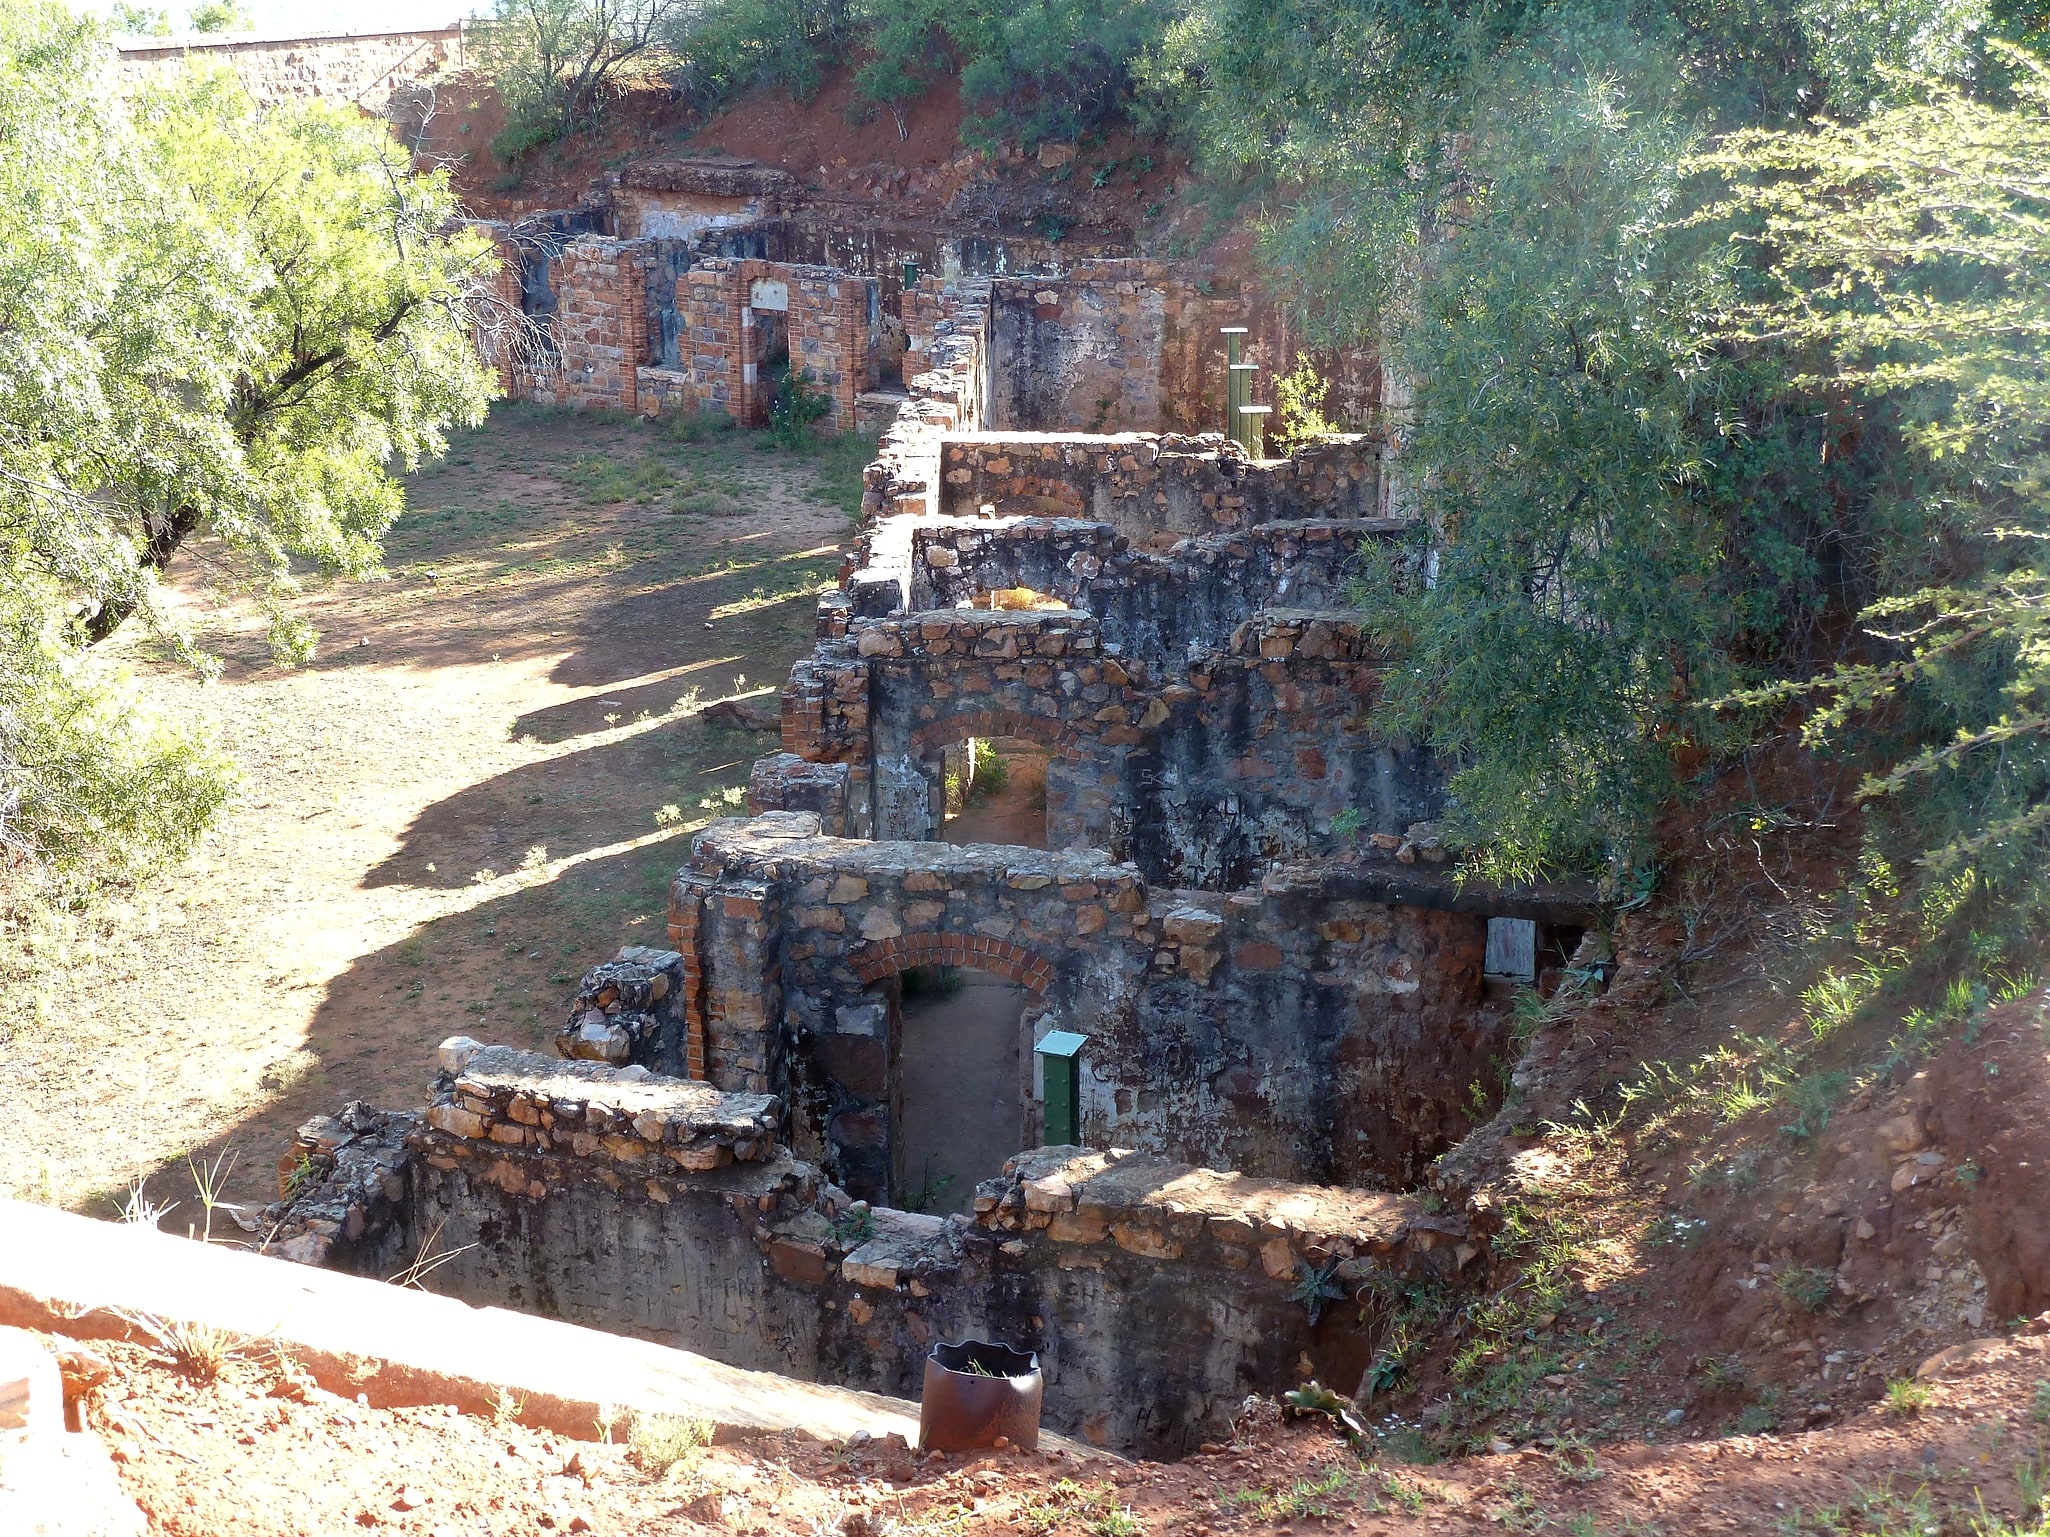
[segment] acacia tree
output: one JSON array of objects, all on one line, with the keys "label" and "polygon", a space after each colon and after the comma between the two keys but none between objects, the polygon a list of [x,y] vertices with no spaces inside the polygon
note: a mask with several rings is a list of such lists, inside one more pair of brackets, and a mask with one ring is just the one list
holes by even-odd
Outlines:
[{"label": "acacia tree", "polygon": [[191,538],[209,534],[271,604],[273,647],[286,659],[306,655],[314,636],[282,611],[295,560],[357,575],[376,567],[380,536],[403,505],[394,471],[440,450],[449,424],[478,420],[494,384],[469,340],[492,258],[483,239],[453,227],[455,205],[443,176],[418,176],[380,123],[317,104],[260,111],[228,76],[194,75],[133,101],[121,95],[99,27],[38,0],[3,0],[0,16],[0,190],[11,217],[0,227],[0,885],[79,888],[185,852],[226,796],[225,764],[203,740],[154,727],[88,646],[132,615],[203,667],[154,600],[156,577]]},{"label": "acacia tree", "polygon": [[[457,209],[444,171],[421,176],[382,124],[320,102],[260,111],[229,73],[196,76],[139,102],[134,116],[139,153],[180,218],[149,230],[133,254],[141,283],[159,273],[209,311],[202,319],[212,346],[172,391],[153,392],[167,425],[169,454],[108,467],[108,485],[128,507],[141,567],[158,575],[191,536],[205,529],[257,564],[274,592],[287,586],[293,556],[353,576],[376,568],[382,534],[403,505],[393,471],[441,452],[449,425],[479,421],[495,385],[472,340],[492,257],[481,233],[450,226]],[[134,610],[132,594],[109,594],[86,623],[88,637],[102,640]],[[273,640],[281,655],[297,654],[308,639],[274,610]],[[198,263],[233,290],[232,296],[179,282]]]},{"label": "acacia tree", "polygon": [[1890,509],[1892,538],[1872,553],[1882,581],[1861,617],[1865,654],[1812,678],[1773,683],[1740,697],[1755,706],[1814,699],[1807,738],[1878,761],[1859,794],[1877,813],[1872,863],[1912,890],[1939,931],[1976,927],[2018,938],[2050,916],[2044,854],[2050,846],[2050,68],[2012,47],[1997,51],[2014,84],[2005,102],[1926,83],[1921,97],[1856,122],[1733,136],[1699,164],[1728,182],[1731,194],[1698,217],[1756,255],[1762,283],[1717,320],[1716,337],[1733,345],[1788,347],[1815,364],[1808,383],[1841,399],[1848,433],[1882,410],[1895,412],[1911,467]]}]

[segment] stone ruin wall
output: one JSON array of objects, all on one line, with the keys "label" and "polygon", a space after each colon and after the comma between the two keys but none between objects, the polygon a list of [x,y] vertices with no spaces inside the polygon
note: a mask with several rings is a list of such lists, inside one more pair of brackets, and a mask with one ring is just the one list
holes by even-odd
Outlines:
[{"label": "stone ruin wall", "polygon": [[669,923],[677,976],[668,1028],[724,1087],[785,1092],[792,1148],[858,1195],[880,1202],[902,1184],[891,1121],[898,1024],[894,977],[913,965],[955,965],[1004,975],[1031,993],[1019,1058],[1027,1073],[1035,1037],[1056,1025],[1092,1036],[1082,1067],[1084,1140],[1257,1175],[1353,1186],[1409,1184],[1494,1101],[1513,1023],[1482,978],[1487,917],[1504,909],[1555,916],[1563,904],[1517,905],[1462,890],[1443,868],[1370,852],[1346,864],[1277,869],[1259,887],[1226,895],[1150,887],[1134,868],[1093,852],[824,838],[809,814],[782,812],[713,826],[671,888]]},{"label": "stone ruin wall", "polygon": [[1273,380],[1308,358],[1331,387],[1324,412],[1337,421],[1363,425],[1378,417],[1384,389],[1376,357],[1362,350],[1308,349],[1286,310],[1255,282],[1220,285],[1175,262],[1130,258],[1077,260],[1055,279],[1026,274],[992,280],[990,335],[994,368],[989,425],[994,432],[1107,432],[1131,430],[1196,434],[1225,432],[1224,350],[1219,327],[1248,325],[1243,360],[1260,368],[1254,399],[1273,402]]},{"label": "stone ruin wall", "polygon": [[131,35],[117,39],[118,69],[125,90],[164,82],[190,65],[223,64],[232,69],[254,100],[266,104],[289,99],[322,99],[349,103],[380,112],[397,88],[450,75],[466,67],[466,52],[461,24],[439,28],[282,38],[247,36],[193,37],[171,41]]},{"label": "stone ruin wall", "polygon": [[[432,1244],[441,1288],[700,1349],[721,1359],[895,1392],[915,1392],[924,1348],[941,1335],[994,1334],[1043,1353],[1051,1423],[1121,1449],[1172,1453],[1205,1438],[1245,1393],[1290,1386],[1301,1363],[1344,1386],[1365,1368],[1386,1278],[1460,1280],[1480,1254],[1461,1223],[1369,1187],[1412,1185],[1498,1101],[1514,1038],[1506,994],[1483,975],[1490,917],[1583,923],[1583,892],[1497,890],[1455,879],[1429,820],[1441,794],[1435,764],[1370,727],[1383,661],[1345,600],[1363,541],[1404,562],[1377,441],[1355,437],[1262,463],[1213,436],[988,434],[1004,369],[989,279],[925,278],[904,293],[906,390],[864,479],[865,529],[783,694],[782,749],[755,764],[748,816],[708,826],[671,886],[668,950],[631,948],[584,978],[551,1060],[455,1040],[424,1115],[351,1108],[301,1134],[281,1241],[296,1257],[391,1275]],[[879,1204],[903,1184],[896,1115],[904,971],[926,965],[993,971],[1031,995],[1019,1023],[1021,1076],[1046,1029],[1083,1032],[1081,1135],[1092,1147],[1031,1150],[977,1190],[973,1216],[923,1217]],[[846,278],[745,258],[693,259],[682,241],[572,241],[546,273],[561,350],[554,376],[619,409],[754,409],[749,283],[788,271],[794,358],[805,306]],[[941,752],[978,736],[1021,736],[1048,746],[1047,850],[939,843]],[[1306,1274],[1332,1266],[1356,1297],[1313,1323],[1293,1294]],[[1151,298],[1087,272],[1082,292],[1148,308]],[[992,607],[1020,587],[1065,607]],[[843,358],[861,323],[816,331]],[[1034,1088],[1021,1082],[1027,1141],[1040,1133]],[[1365,814],[1356,842],[1330,827],[1346,809]],[[680,302],[668,320],[657,302],[672,270]]]},{"label": "stone ruin wall", "polygon": [[[977,1189],[973,1211],[944,1218],[866,1207],[774,1143],[774,1102],[623,1070],[450,1041],[425,1114],[389,1115],[356,1108],[307,1123],[287,1160],[304,1188],[288,1210],[275,1247],[295,1259],[387,1276],[421,1253],[436,1257],[434,1288],[474,1303],[534,1310],[703,1352],[733,1364],[914,1397],[931,1342],[989,1332],[1041,1354],[1048,1423],[1100,1445],[1157,1455],[1179,1454],[1220,1433],[1247,1392],[1274,1393],[1299,1381],[1302,1359],[1326,1381],[1355,1381],[1370,1361],[1389,1279],[1457,1280],[1480,1256],[1459,1219],[1430,1215],[1411,1197],[1290,1185],[1192,1168],[1143,1154],[1046,1147],[1020,1155]],[[1325,1309],[1316,1325],[1292,1294],[1307,1269],[1326,1271],[1360,1299]]]},{"label": "stone ruin wall", "polygon": [[1237,444],[1213,435],[1198,437],[1136,432],[1101,436],[1053,433],[952,435],[942,445],[940,513],[960,517],[1048,516],[1107,523],[1131,539],[1164,548],[1188,536],[1227,531],[1276,520],[1376,520],[1386,518],[1379,440],[1356,436],[1319,443],[1288,457],[1253,462]]},{"label": "stone ruin wall", "polygon": [[[1186,541],[1165,555],[1137,549],[1107,525],[1059,518],[925,523],[910,530],[912,609],[876,619],[853,614],[861,594],[831,596],[822,607],[824,638],[794,667],[783,697],[782,753],[758,761],[749,787],[752,807],[814,811],[831,834],[908,840],[938,836],[945,748],[972,737],[1023,737],[1047,747],[1047,844],[1107,849],[1165,883],[1219,890],[1245,883],[1263,863],[1335,852],[1330,820],[1348,807],[1366,817],[1361,831],[1400,838],[1435,816],[1442,794],[1429,756],[1381,737],[1368,724],[1384,665],[1344,599],[1360,540],[1391,537],[1398,527],[1364,520],[1265,523],[1239,533]],[[1069,605],[1066,609],[1012,611],[960,606],[1021,586]]]},{"label": "stone ruin wall", "polygon": [[765,380],[763,331],[749,297],[757,280],[782,284],[787,295],[787,331],[792,369],[808,370],[827,400],[826,431],[852,431],[858,418],[858,397],[875,385],[880,314],[874,281],[838,271],[753,260],[691,260],[677,241],[621,241],[590,233],[542,239],[495,226],[501,257],[500,298],[524,308],[535,321],[538,344],[498,361],[502,385],[511,396],[567,406],[652,415],[672,413],[718,415],[749,427],[766,424],[771,397]]},{"label": "stone ruin wall", "polygon": [[[596,203],[494,229],[506,260],[524,269],[528,311],[547,336],[531,361],[503,375],[509,394],[553,403],[645,412],[712,411],[758,426],[766,404],[752,396],[749,279],[766,275],[790,283],[792,363],[812,368],[834,400],[828,430],[881,430],[886,436],[873,489],[901,506],[909,496],[944,511],[930,457],[938,445],[887,441],[987,429],[1008,435],[1065,429],[1219,435],[1223,422],[1223,324],[1249,324],[1246,357],[1263,368],[1258,396],[1271,399],[1273,376],[1309,356],[1333,385],[1328,414],[1362,423],[1378,419],[1382,389],[1378,363],[1365,351],[1306,353],[1284,310],[1249,282],[1222,290],[1166,262],[1084,256],[1008,236],[980,247],[973,238],[852,226],[835,237],[830,211],[803,202],[785,173],[713,162],[662,162],[634,168]],[[890,332],[901,336],[903,394],[862,403],[880,384]],[[1378,475],[1356,478],[1339,496],[1385,497]],[[1170,460],[1161,473],[1171,483],[1202,470]],[[921,400],[951,406],[947,419],[915,409]],[[1043,275],[1003,276],[1020,263],[1048,267]],[[919,263],[918,282],[904,285],[904,261]],[[645,295],[637,306],[626,294],[638,279]]]}]

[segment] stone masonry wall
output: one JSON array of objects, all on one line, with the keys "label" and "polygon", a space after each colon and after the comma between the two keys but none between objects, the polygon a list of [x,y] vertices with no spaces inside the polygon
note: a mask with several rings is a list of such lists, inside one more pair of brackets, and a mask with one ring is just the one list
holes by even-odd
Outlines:
[{"label": "stone masonry wall", "polygon": [[1226,895],[1150,887],[1135,867],[1092,853],[825,838],[806,814],[776,813],[708,828],[671,889],[670,938],[694,978],[684,1003],[707,1040],[708,1077],[727,1090],[775,1085],[789,1097],[791,1146],[861,1196],[882,1200],[897,1180],[890,1115],[897,1025],[891,978],[913,965],[958,965],[1002,974],[1035,995],[1025,1028],[1072,1028],[1093,1038],[1083,1057],[1086,1139],[1279,1177],[1359,1184],[1408,1181],[1464,1131],[1473,1108],[1498,1096],[1510,1020],[1483,987],[1486,918],[1580,911],[1572,894],[1521,897],[1455,881],[1434,842],[1365,849],[1348,861],[1281,868],[1256,888]]},{"label": "stone masonry wall", "polygon": [[[1059,276],[998,277],[991,295],[992,386],[989,425],[993,430],[1102,433],[1126,430],[1206,433],[1224,430],[1225,326],[1246,326],[1243,360],[1260,367],[1252,397],[1259,403],[1273,404],[1273,379],[1303,361],[1303,341],[1286,311],[1255,283],[1219,285],[1190,268],[1159,260],[1083,260]],[[1310,359],[1331,386],[1326,414],[1364,426],[1381,411],[1382,381],[1378,363],[1370,352],[1315,352]]]},{"label": "stone masonry wall", "polygon": [[[1166,555],[1135,550],[1104,523],[1035,519],[921,525],[913,531],[913,611],[876,620],[833,611],[835,633],[794,666],[783,696],[783,753],[763,762],[752,783],[752,808],[815,811],[831,834],[905,840],[936,837],[942,822],[942,749],[970,738],[1025,738],[1049,747],[1045,821],[1049,847],[1098,847],[1135,860],[1153,881],[1216,890],[1246,883],[1271,862],[1333,851],[1332,819],[1349,810],[1362,816],[1361,832],[1397,836],[1437,815],[1443,791],[1431,758],[1374,730],[1371,714],[1384,667],[1344,594],[1363,541],[1389,538],[1401,525],[1361,521],[1265,523],[1235,534],[1183,541]],[[1018,586],[1060,599],[1073,609],[1014,611],[960,606]],[[846,764],[831,776],[804,770],[804,764]]]},{"label": "stone masonry wall", "polygon": [[1320,443],[1285,459],[1251,462],[1239,446],[1216,436],[1193,438],[1147,433],[1106,435],[949,435],[941,454],[942,497],[938,512],[959,516],[1045,516],[1085,518],[1109,524],[1133,539],[1158,543],[1281,519],[1374,519],[1382,516],[1380,445],[1374,439],[1351,437]]},{"label": "stone masonry wall", "polygon": [[128,89],[166,80],[190,63],[227,63],[254,99],[265,104],[296,98],[343,101],[378,112],[398,86],[462,70],[466,63],[461,24],[440,28],[288,38],[245,36],[194,37],[173,41],[128,37],[117,39],[121,79]]},{"label": "stone masonry wall", "polygon": [[556,404],[644,413],[719,413],[751,427],[766,422],[769,403],[758,323],[748,295],[759,278],[782,282],[788,292],[788,332],[792,367],[809,371],[827,401],[824,430],[853,431],[857,396],[874,383],[876,338],[880,323],[874,281],[834,271],[749,260],[713,259],[685,267],[675,279],[681,257],[676,240],[623,240],[583,233],[528,255],[529,280],[524,306],[546,337],[538,356],[500,364],[510,394]]},{"label": "stone masonry wall", "polygon": [[[382,1275],[378,1256],[413,1253],[431,1232],[440,1262],[428,1284],[475,1304],[519,1307],[700,1351],[730,1363],[915,1397],[929,1344],[975,1333],[1040,1353],[1049,1426],[1118,1449],[1170,1456],[1216,1436],[1248,1392],[1275,1393],[1295,1382],[1303,1355],[1322,1379],[1349,1387],[1370,1363],[1388,1278],[1460,1281],[1480,1253],[1457,1220],[1429,1215],[1409,1197],[1291,1185],[1194,1168],[1141,1154],[1045,1148],[1021,1155],[977,1189],[973,1212],[943,1219],[859,1204],[812,1168],[764,1145],[715,1169],[684,1167],[636,1135],[626,1156],[561,1133],[568,1113],[582,1125],[637,1126],[653,1103],[699,1086],[452,1041],[427,1119],[353,1110],[308,1132],[329,1139],[328,1166],[279,1209],[276,1248],[294,1258]],[[1291,1294],[1308,1268],[1323,1270],[1359,1299],[1310,1316]],[[713,1099],[696,1108],[744,1132],[752,1114],[723,1112]],[[360,1170],[376,1170],[372,1204]]]}]

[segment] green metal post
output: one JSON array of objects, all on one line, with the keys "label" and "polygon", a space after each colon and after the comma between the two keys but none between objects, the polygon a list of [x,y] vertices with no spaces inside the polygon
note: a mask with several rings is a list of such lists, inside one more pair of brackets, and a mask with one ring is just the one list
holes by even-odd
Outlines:
[{"label": "green metal post", "polygon": [[1226,437],[1235,437],[1237,429],[1236,408],[1245,402],[1236,397],[1238,375],[1232,371],[1242,366],[1242,343],[1249,330],[1245,326],[1227,326],[1219,329],[1226,340],[1227,357],[1225,431]]},{"label": "green metal post", "polygon": [[1247,424],[1244,415],[1250,404],[1252,392],[1253,375],[1257,370],[1257,365],[1245,363],[1230,364],[1231,389],[1230,393],[1231,425],[1228,436],[1250,450],[1252,446],[1246,437]]},{"label": "green metal post", "polygon": [[920,272],[918,263],[914,260],[904,260],[903,265],[903,286],[906,290],[915,288],[919,280]]},{"label": "green metal post", "polygon": [[1034,1048],[1040,1062],[1041,1072],[1043,1135],[1042,1146],[1080,1145],[1079,1053],[1089,1038],[1076,1032],[1051,1031]]},{"label": "green metal post", "polygon": [[1272,411],[1272,406],[1256,405],[1241,406],[1241,418],[1243,425],[1241,441],[1247,449],[1249,457],[1256,460],[1265,458],[1265,434],[1266,418]]}]

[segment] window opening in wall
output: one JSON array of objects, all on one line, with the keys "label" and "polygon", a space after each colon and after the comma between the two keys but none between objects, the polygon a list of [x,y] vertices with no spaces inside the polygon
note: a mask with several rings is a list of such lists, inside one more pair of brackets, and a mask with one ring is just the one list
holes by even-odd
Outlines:
[{"label": "window opening in wall", "polygon": [[1019,738],[971,739],[948,748],[944,755],[946,809],[940,839],[954,844],[1007,844],[1038,848],[1047,848],[1046,815],[1047,770],[1051,755],[1045,746]]},{"label": "window opening in wall", "polygon": [[971,1210],[975,1184],[999,1173],[1004,1162],[1024,1146],[1023,1083],[1019,1058],[1023,1015],[1031,994],[1000,975],[967,968],[919,967],[902,973],[898,1057],[901,1098],[898,1110],[893,1203],[904,1209],[940,1213]]},{"label": "window opening in wall", "polygon": [[1484,973],[1527,983],[1536,981],[1537,924],[1532,920],[1509,918],[1489,918],[1487,926]]},{"label": "window opening in wall", "polygon": [[1065,610],[1070,606],[1061,599],[1026,587],[997,589],[978,595],[971,606],[984,609],[1003,611],[1032,611]]}]

